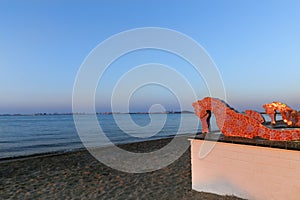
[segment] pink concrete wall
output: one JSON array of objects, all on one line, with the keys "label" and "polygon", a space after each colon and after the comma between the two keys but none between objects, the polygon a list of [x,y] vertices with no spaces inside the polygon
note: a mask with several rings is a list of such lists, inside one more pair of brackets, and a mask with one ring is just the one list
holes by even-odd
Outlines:
[{"label": "pink concrete wall", "polygon": [[[191,142],[192,181],[192,188],[197,191],[202,191],[215,193],[223,195],[233,195],[248,199],[256,199],[260,200],[273,199],[284,200],[291,199],[300,200],[300,151],[296,151],[263,147],[226,143],[217,142],[215,146],[209,154],[205,158],[200,158],[199,154],[201,146],[204,141],[192,139]],[[207,143],[213,143],[206,140]]]}]

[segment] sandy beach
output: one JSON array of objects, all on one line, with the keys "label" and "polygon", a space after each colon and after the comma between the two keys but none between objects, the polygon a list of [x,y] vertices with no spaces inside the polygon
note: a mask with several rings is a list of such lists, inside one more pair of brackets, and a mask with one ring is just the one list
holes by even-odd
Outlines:
[{"label": "sandy beach", "polygon": [[[11,160],[4,160],[0,162],[0,199],[210,199],[222,199],[231,200],[240,198],[232,196],[221,196],[214,194],[193,191],[191,188],[191,177],[190,148],[179,159],[167,167],[151,172],[139,174],[133,174],[118,171],[108,167],[98,161],[85,150],[60,154],[53,154],[29,157]],[[132,151],[150,151],[161,147],[168,143],[170,139],[159,140],[129,144],[121,145],[122,148]]]}]

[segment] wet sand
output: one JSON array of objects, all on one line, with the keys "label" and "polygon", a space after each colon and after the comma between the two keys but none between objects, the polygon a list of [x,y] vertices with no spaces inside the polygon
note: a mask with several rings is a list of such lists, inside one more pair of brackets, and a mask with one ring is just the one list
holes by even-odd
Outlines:
[{"label": "wet sand", "polygon": [[[159,170],[151,172],[136,174],[121,172],[106,166],[90,155],[88,151],[84,150],[61,154],[45,155],[12,160],[5,160],[0,162],[0,199],[197,199],[210,200],[214,199],[229,200],[240,199],[233,196],[221,196],[214,194],[193,191],[191,188],[191,172],[190,149],[188,149],[179,159],[170,165]],[[168,143],[171,139],[162,139],[160,140],[121,145],[122,148],[135,152],[146,151],[150,151],[160,148]]]}]

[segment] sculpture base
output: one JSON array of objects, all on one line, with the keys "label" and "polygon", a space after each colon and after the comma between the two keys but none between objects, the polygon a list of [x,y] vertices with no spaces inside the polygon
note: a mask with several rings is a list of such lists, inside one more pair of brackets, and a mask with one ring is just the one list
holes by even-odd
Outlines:
[{"label": "sculpture base", "polygon": [[230,137],[225,136],[219,131],[213,131],[209,133],[200,133],[196,134],[195,139],[214,141],[222,142],[227,143],[241,144],[248,145],[266,147],[276,148],[294,150],[299,150],[300,152],[300,141],[275,141],[263,139],[258,137],[253,139],[246,138],[240,137],[236,137],[228,136]]},{"label": "sculpture base", "polygon": [[[193,190],[215,193],[223,195],[234,195],[242,198],[251,199],[299,199],[300,183],[300,151],[282,149],[240,144],[225,142],[207,141],[199,139],[191,139],[192,187]],[[204,143],[211,145],[215,145],[213,149],[204,157],[199,156]]]}]

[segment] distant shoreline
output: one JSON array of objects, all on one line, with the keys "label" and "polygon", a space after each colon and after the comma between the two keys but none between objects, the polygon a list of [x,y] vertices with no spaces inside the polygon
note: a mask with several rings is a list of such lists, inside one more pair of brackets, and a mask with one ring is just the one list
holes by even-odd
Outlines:
[{"label": "distant shoreline", "polygon": [[[164,112],[131,112],[127,113],[119,112],[96,112],[97,115],[103,115],[120,114],[191,114],[195,112],[189,111],[166,111]],[[82,112],[84,113],[42,113],[24,114],[0,114],[0,116],[47,116],[64,115],[91,115],[95,113],[86,113]]]}]

